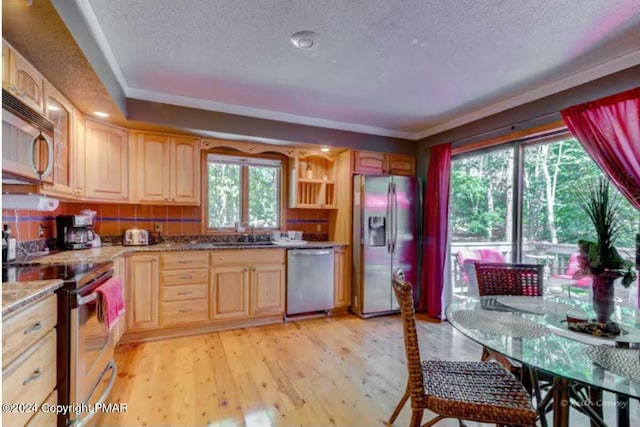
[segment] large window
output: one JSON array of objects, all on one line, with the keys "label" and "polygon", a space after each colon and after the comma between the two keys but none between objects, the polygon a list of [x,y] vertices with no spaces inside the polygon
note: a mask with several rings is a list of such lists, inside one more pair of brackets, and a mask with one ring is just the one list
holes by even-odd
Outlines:
[{"label": "large window", "polygon": [[[580,293],[580,283],[572,280],[571,259],[576,257],[578,239],[595,239],[594,228],[586,215],[576,203],[575,191],[593,183],[601,176],[601,172],[577,140],[565,133],[549,138],[516,142],[499,147],[460,155],[452,159],[451,180],[450,217],[453,293],[462,294],[473,291],[464,259],[481,259],[487,261],[545,264],[545,291],[564,292],[571,288],[573,292]],[[622,203],[619,219],[622,229],[616,246],[625,258],[632,259],[635,234],[640,226],[640,214],[620,195]],[[587,292],[589,287],[583,286],[583,292]]]},{"label": "large window", "polygon": [[207,158],[208,162],[207,189],[207,229],[233,229],[236,223],[247,223],[256,228],[267,229],[280,227],[281,185],[281,176],[282,162],[276,159],[256,158],[209,154]]}]

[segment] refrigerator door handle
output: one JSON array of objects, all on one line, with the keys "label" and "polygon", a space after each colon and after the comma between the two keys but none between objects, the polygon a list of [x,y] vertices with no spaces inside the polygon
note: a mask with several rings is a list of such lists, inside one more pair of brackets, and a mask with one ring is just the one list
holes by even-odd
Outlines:
[{"label": "refrigerator door handle", "polygon": [[392,216],[393,214],[393,227],[390,231],[394,234],[391,242],[391,253],[395,253],[396,249],[396,245],[398,238],[398,194],[396,191],[396,186],[395,181],[392,185],[392,201],[393,205],[392,207],[393,211]]},{"label": "refrigerator door handle", "polygon": [[387,189],[387,198],[386,213],[385,236],[386,234],[387,252],[392,254],[391,243],[391,228],[392,224],[391,219],[392,212],[391,211],[391,183],[389,183]]}]

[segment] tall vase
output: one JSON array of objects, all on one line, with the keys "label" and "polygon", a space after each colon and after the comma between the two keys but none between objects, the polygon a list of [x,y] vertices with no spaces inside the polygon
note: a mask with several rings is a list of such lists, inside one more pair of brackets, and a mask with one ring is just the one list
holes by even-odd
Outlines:
[{"label": "tall vase", "polygon": [[596,319],[598,323],[609,323],[611,314],[614,312],[614,279],[607,276],[594,276],[592,286],[592,305],[596,315]]}]

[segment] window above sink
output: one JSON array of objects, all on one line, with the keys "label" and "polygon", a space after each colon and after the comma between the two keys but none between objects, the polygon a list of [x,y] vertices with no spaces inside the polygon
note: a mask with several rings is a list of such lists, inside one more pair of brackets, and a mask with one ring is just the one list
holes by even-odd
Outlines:
[{"label": "window above sink", "polygon": [[225,231],[232,231],[235,224],[248,223],[258,230],[281,229],[282,187],[282,160],[278,158],[271,158],[225,155],[211,153],[207,155],[206,202],[204,219],[206,228],[208,232]]}]

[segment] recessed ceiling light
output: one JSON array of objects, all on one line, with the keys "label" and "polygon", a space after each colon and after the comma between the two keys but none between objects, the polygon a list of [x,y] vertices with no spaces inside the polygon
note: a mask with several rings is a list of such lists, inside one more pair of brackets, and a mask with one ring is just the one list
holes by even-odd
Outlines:
[{"label": "recessed ceiling light", "polygon": [[316,47],[317,45],[316,40],[318,35],[316,33],[309,31],[301,31],[293,34],[290,39],[291,43],[296,47],[301,49],[308,50]]},{"label": "recessed ceiling light", "polygon": [[53,105],[50,104],[47,106],[48,110],[53,111],[59,111],[61,110],[60,107]]},{"label": "recessed ceiling light", "polygon": [[324,152],[329,152],[330,150],[330,148],[328,147],[321,147],[321,151]]},{"label": "recessed ceiling light", "polygon": [[96,116],[104,118],[109,117],[109,114],[99,111],[95,111],[94,113]]}]

